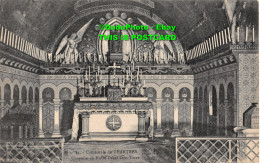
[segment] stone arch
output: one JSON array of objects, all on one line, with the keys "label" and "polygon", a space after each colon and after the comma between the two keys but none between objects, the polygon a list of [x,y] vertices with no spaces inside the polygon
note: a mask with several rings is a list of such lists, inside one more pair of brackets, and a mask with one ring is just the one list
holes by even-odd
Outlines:
[{"label": "stone arch", "polygon": [[234,102],[235,102],[234,99],[235,94],[234,93],[234,86],[232,82],[230,82],[229,84],[228,82],[227,93],[227,103],[228,101],[227,108],[227,112],[226,116],[228,117],[227,120],[226,125],[227,123],[226,130],[227,130],[227,134],[228,136],[232,136],[234,134],[233,129],[235,126],[234,121],[235,123],[235,114],[234,109],[235,111]]},{"label": "stone arch", "polygon": [[14,90],[13,95],[14,104],[19,104],[19,103],[20,95],[19,97],[20,93],[19,94],[20,90],[19,87],[16,83],[13,90],[13,92]]},{"label": "stone arch", "polygon": [[[42,93],[45,88],[52,88],[53,90],[57,90],[57,87],[52,83],[46,83],[42,85],[41,84],[39,92],[40,98],[38,99],[44,99],[42,97]],[[58,92],[59,93],[60,92],[56,91],[54,93],[54,98],[58,98],[59,96]]]},{"label": "stone arch", "polygon": [[217,92],[218,94],[219,86],[216,80],[215,79],[211,79],[208,85],[208,90],[211,90],[211,88],[209,87],[214,86],[216,89]]},{"label": "stone arch", "polygon": [[184,87],[179,90],[179,94],[178,99],[179,97],[180,101],[183,101],[185,98],[185,100],[190,101],[191,97],[191,92],[189,88],[185,87]]},{"label": "stone arch", "polygon": [[219,130],[219,134],[221,135],[225,135],[225,122],[226,124],[225,120],[226,122],[225,118],[226,114],[225,116],[225,107],[224,102],[226,97],[226,93],[225,89],[224,84],[220,84],[219,89],[219,114],[218,113],[219,121],[219,127],[218,125]]},{"label": "stone arch", "polygon": [[[27,82],[24,80],[23,79],[20,85],[21,85],[21,89],[22,91],[22,87],[25,86],[27,90],[29,89],[28,86]],[[21,90],[20,94],[21,100],[22,98],[22,92]],[[27,98],[28,98],[28,97],[27,96]]]},{"label": "stone arch", "polygon": [[235,100],[236,98],[237,93],[236,86],[236,81],[235,83],[236,79],[232,76],[228,76],[230,77],[227,77],[226,86],[226,91],[228,88],[228,84],[231,83],[232,83],[234,90]]},{"label": "stone arch", "polygon": [[27,94],[28,94],[26,86],[22,86],[22,90],[21,93],[22,91],[21,97],[22,101],[22,105],[24,102],[25,104],[28,102],[26,102],[28,99]]},{"label": "stone arch", "polygon": [[10,106],[11,105],[11,101],[10,101],[12,96],[11,93],[12,92],[10,84],[6,83],[4,86],[4,105],[8,105],[7,104]]},{"label": "stone arch", "polygon": [[76,96],[77,91],[76,87],[73,85],[69,83],[62,83],[58,85],[56,91],[57,89],[58,96],[55,97],[58,98],[61,90],[64,88],[68,88],[71,92],[71,98],[72,100],[75,94]]},{"label": "stone arch", "polygon": [[[13,90],[14,86],[12,80],[11,82],[10,78],[4,78],[3,82],[2,83],[3,87],[3,91],[6,84],[9,84],[11,91],[11,97],[13,97]],[[2,93],[2,97],[4,97],[4,90]]]},{"label": "stone arch", "polygon": [[155,88],[151,87],[147,87],[145,91],[146,98],[147,96],[148,98],[148,99],[154,102],[156,102],[157,96],[157,92]]},{"label": "stone arch", "polygon": [[157,84],[153,83],[147,83],[146,85],[147,89],[149,87],[155,88],[153,89],[157,90],[156,98],[157,97],[158,98],[162,98],[160,91],[159,93],[160,88]]},{"label": "stone arch", "polygon": [[[22,89],[21,84],[18,79],[14,79],[13,82],[14,87],[16,85],[17,85],[20,91]],[[19,93],[19,95],[20,95],[20,94]]]},{"label": "stone arch", "polygon": [[[161,85],[160,86],[157,92],[158,94],[158,98],[163,98],[162,93],[163,89],[165,89],[167,87],[171,88],[173,91],[174,92],[175,92],[176,88],[176,86],[172,83],[164,83]],[[174,93],[173,98],[174,97],[176,97]]]},{"label": "stone arch", "polygon": [[193,90],[194,88],[192,84],[188,83],[180,83],[179,86],[178,84],[176,88],[177,92],[175,90],[174,94],[175,92],[174,97],[179,97],[179,92],[181,88],[185,87],[189,89],[190,91],[191,99],[195,98],[193,97],[194,93]]},{"label": "stone arch", "polygon": [[42,94],[41,92],[42,96],[43,103],[49,102],[53,102],[54,97],[55,99],[55,94],[54,90],[50,87],[46,87],[48,88],[43,89]]},{"label": "stone arch", "polygon": [[39,89],[40,88],[36,87],[35,88],[34,94],[36,95],[34,95],[35,99],[35,102],[38,103],[39,103]]},{"label": "stone arch", "polygon": [[29,88],[28,95],[29,104],[33,103],[34,97],[33,93],[33,89],[31,85]]},{"label": "stone arch", "polygon": [[66,87],[62,87],[64,88],[60,89],[59,94],[59,99],[63,101],[64,100],[70,100],[72,98],[72,94],[70,89]]},{"label": "stone arch", "polygon": [[165,100],[167,99],[172,102],[174,97],[174,90],[173,92],[172,88],[169,87],[165,87],[162,91],[162,93],[161,91],[163,101],[167,101]]}]

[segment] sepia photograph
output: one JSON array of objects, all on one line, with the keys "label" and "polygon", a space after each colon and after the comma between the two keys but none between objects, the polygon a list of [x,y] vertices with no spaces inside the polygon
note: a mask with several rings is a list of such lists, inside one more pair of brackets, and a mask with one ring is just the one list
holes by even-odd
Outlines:
[{"label": "sepia photograph", "polygon": [[259,13],[259,0],[0,0],[0,162],[7,163],[259,163]]}]

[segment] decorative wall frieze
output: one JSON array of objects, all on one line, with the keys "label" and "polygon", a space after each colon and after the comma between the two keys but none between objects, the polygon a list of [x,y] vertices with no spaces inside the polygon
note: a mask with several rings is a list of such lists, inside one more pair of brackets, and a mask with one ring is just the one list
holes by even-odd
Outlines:
[{"label": "decorative wall frieze", "polygon": [[0,65],[0,71],[1,73],[5,73],[14,75],[30,78],[37,79],[39,78],[39,74],[38,76],[37,74],[22,70],[21,70],[14,68],[3,65]]},{"label": "decorative wall frieze", "polygon": [[40,66],[42,62],[30,56],[28,56],[16,50],[11,48],[12,47],[7,47],[3,45],[0,42],[0,63],[3,65],[10,66],[10,67],[22,69],[26,71],[29,71],[33,73],[37,73],[40,68]]},{"label": "decorative wall frieze", "polygon": [[118,102],[112,103],[108,103],[96,102],[98,103],[92,102],[94,103],[75,103],[75,104],[74,108],[76,109],[83,110],[87,110],[95,112],[98,108],[98,110],[111,111],[121,110],[125,111],[138,110],[148,110],[152,108],[154,108],[153,107],[152,103],[148,102],[144,102],[136,103],[138,102],[130,103],[131,102],[126,103]]},{"label": "decorative wall frieze", "polygon": [[234,55],[230,54],[231,55],[222,56],[217,58],[213,58],[210,60],[208,60],[202,63],[203,62],[194,65],[192,66],[191,66],[193,70],[196,74],[200,73],[204,71],[208,71],[214,69],[225,66],[226,65],[231,64],[236,62],[236,59]]},{"label": "decorative wall frieze", "polygon": [[[192,75],[143,75],[143,78],[147,80],[165,80],[169,79],[182,80],[193,80],[194,78],[194,76]],[[77,78],[79,79],[83,76],[81,75],[39,75],[39,79],[42,80],[77,80]],[[108,75],[103,75],[102,78],[104,80],[108,80]],[[119,78],[121,78],[124,76],[120,75],[115,75]],[[95,75],[90,75],[91,77]]]},{"label": "decorative wall frieze", "polygon": [[234,72],[237,70],[237,66],[236,63],[232,63],[234,64],[227,65],[213,69],[207,71],[201,72],[197,74],[194,75],[194,80],[198,80],[200,79],[205,80],[201,78],[206,78],[210,76],[216,76],[222,74],[233,76],[234,76]]}]

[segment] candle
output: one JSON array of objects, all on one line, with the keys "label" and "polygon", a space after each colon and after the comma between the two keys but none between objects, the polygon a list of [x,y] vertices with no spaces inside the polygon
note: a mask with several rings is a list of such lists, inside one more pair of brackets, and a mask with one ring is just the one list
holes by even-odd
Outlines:
[{"label": "candle", "polygon": [[4,32],[3,33],[4,30],[2,25],[1,30],[1,37],[0,41],[3,42],[3,38]]},{"label": "candle", "polygon": [[245,38],[246,36],[245,41],[246,43],[248,39],[248,26],[246,26],[246,35]]},{"label": "candle", "polygon": [[98,77],[100,74],[100,66],[98,66]]},{"label": "candle", "polygon": [[254,43],[254,26],[253,24],[252,35],[252,40]]},{"label": "candle", "polygon": [[97,80],[97,71],[96,73],[96,82]]},{"label": "candle", "polygon": [[228,30],[228,37],[230,43],[231,40],[229,27],[227,28]]},{"label": "candle", "polygon": [[215,37],[216,35],[215,39],[216,38],[215,42],[216,40],[216,47],[220,47],[219,46],[218,40],[219,42],[218,38],[218,34],[216,33]]},{"label": "candle", "polygon": [[239,42],[239,27],[237,27],[237,42]]},{"label": "candle", "polygon": [[221,32],[219,32],[219,40],[220,46],[223,45],[222,39],[221,36]]},{"label": "candle", "polygon": [[3,40],[3,43],[6,43],[6,41],[7,29],[5,29]]},{"label": "candle", "polygon": [[224,29],[225,37],[225,43],[227,44],[228,43],[227,38],[227,33],[226,29]]},{"label": "candle", "polygon": [[221,33],[222,35],[222,44],[224,45],[225,44],[224,37],[224,33],[222,29]]},{"label": "candle", "polygon": [[147,86],[146,85],[146,81],[144,79],[144,83],[143,87]]}]

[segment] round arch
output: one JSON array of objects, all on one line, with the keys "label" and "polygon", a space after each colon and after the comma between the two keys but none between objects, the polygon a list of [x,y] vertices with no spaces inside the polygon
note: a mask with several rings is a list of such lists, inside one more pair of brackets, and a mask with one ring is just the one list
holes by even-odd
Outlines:
[{"label": "round arch", "polygon": [[44,83],[44,84],[40,86],[39,94],[40,98],[38,99],[42,99],[42,93],[45,88],[49,88],[48,87],[53,89],[54,91],[54,100],[55,99],[59,97],[59,91],[56,91],[54,90],[57,90],[57,87],[52,83]]}]

